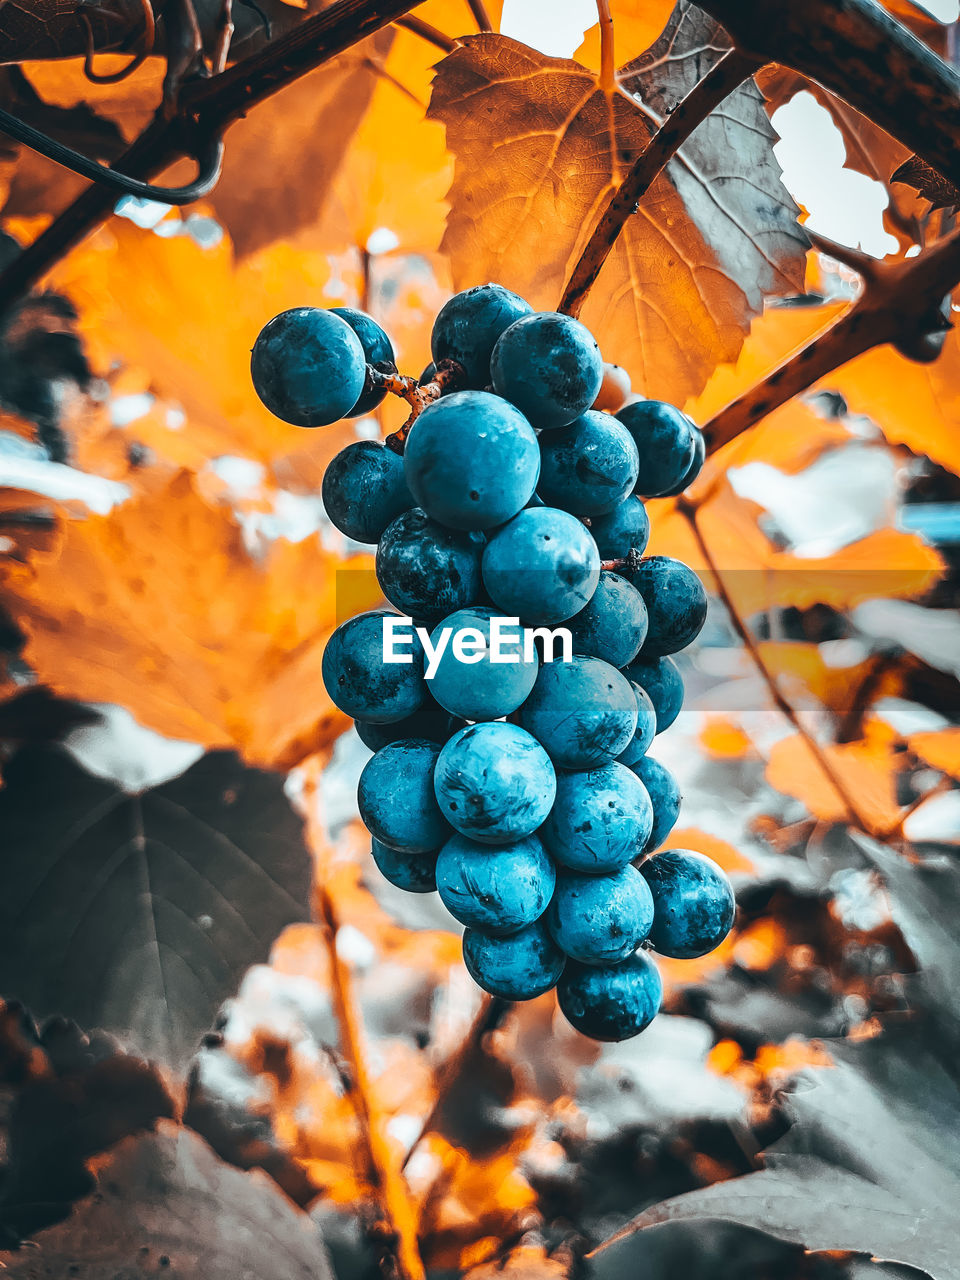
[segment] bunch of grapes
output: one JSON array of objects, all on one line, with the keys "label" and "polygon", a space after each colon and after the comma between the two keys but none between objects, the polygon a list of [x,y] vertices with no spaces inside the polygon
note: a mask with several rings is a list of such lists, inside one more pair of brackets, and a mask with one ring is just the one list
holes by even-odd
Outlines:
[{"label": "bunch of grapes", "polygon": [[[421,631],[406,630],[408,662],[387,661],[384,635],[389,608],[359,614],[336,628],[323,657],[326,690],[374,754],[359,777],[359,807],[379,870],[391,883],[414,893],[435,891],[462,926],[464,963],[482,989],[508,1000],[531,999],[555,986],[561,1011],[576,1029],[598,1040],[620,1040],[640,1033],[659,1011],[663,983],[650,953],[693,959],[715,949],[731,928],[735,904],[729,880],[714,862],[693,850],[658,851],[677,821],[681,798],[676,779],[647,750],[680,712],[684,685],[672,656],[696,639],[705,619],[707,600],[698,576],[675,558],[642,555],[650,533],[644,498],[680,493],[695,479],[704,461],[703,437],[688,417],[669,404],[632,397],[622,370],[604,363],[594,338],[578,320],[558,313],[538,313],[512,292],[491,283],[455,295],[438,313],[432,336],[433,365],[421,377],[428,403],[394,438],[352,442],[331,461],[321,489],[328,516],[348,538],[377,545],[376,572],[385,600]],[[390,339],[366,314],[346,309],[303,308],[276,316],[259,336],[251,360],[255,385],[266,406],[289,422],[312,427],[371,411],[396,371]],[[540,636],[508,661],[493,661],[495,624],[512,618]],[[573,637],[569,657],[548,653],[546,629],[562,627]],[[464,642],[440,648],[443,632]]]}]

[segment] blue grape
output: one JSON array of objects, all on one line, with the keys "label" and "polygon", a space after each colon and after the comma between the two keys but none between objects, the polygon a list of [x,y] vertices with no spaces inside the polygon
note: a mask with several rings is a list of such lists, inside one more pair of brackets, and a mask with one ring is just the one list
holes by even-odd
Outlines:
[{"label": "blue grape", "polygon": [[637,1035],[650,1024],[660,1009],[663,993],[662,980],[654,961],[641,949],[619,964],[596,967],[569,962],[557,985],[558,1004],[565,1017],[576,1030],[593,1039],[606,1042],[622,1041]]},{"label": "blue grape", "polygon": [[627,405],[616,415],[632,436],[638,448],[640,463],[636,492],[645,497],[661,496],[673,490],[688,472],[695,456],[694,428],[689,418],[673,405],[658,400],[642,400]]},{"label": "blue grape", "polygon": [[457,361],[465,370],[468,386],[480,390],[490,383],[490,361],[495,344],[503,332],[518,319],[531,313],[531,307],[522,298],[499,285],[489,283],[471,288],[455,295],[444,304],[437,316],[432,331],[431,346],[434,363],[446,359]]},{"label": "blue grape", "polygon": [[642,853],[647,854],[659,848],[671,833],[679,817],[682,797],[677,780],[667,768],[654,758],[645,755],[629,765],[643,783],[650,797],[653,808],[653,825],[651,833],[643,847]]},{"label": "blue grape", "polygon": [[531,314],[518,319],[503,332],[494,348],[490,368],[495,391],[518,407],[537,428],[556,428],[569,424],[592,405],[598,394],[603,378],[603,362],[599,347],[590,332],[578,321],[568,316],[553,312]]},{"label": "blue grape", "polygon": [[452,715],[442,707],[428,694],[420,708],[401,720],[386,724],[379,724],[361,720],[355,720],[355,728],[362,742],[372,751],[376,752],[388,744],[407,738],[422,738],[442,745],[454,732],[463,727],[463,720]]},{"label": "blue grape", "polygon": [[[444,628],[450,629],[450,637],[429,682],[429,688],[433,698],[450,712],[472,721],[497,720],[514,712],[530,693],[537,678],[539,660],[535,652],[528,663],[522,655],[522,634],[518,628],[505,628],[505,637],[516,637],[517,645],[503,643],[503,649],[516,653],[517,662],[493,663],[490,656],[491,621],[502,616],[486,606],[473,606],[456,612],[440,622],[431,635],[431,642],[436,648]],[[454,638],[468,628],[478,632],[485,646],[477,654],[481,661],[459,661],[454,651]]]},{"label": "blue grape", "polygon": [[449,838],[450,830],[437,804],[433,787],[433,775],[440,748],[439,744],[423,739],[405,739],[386,745],[368,761],[361,773],[358,785],[358,803],[361,818],[372,835],[382,843],[405,852],[420,854],[438,849]]},{"label": "blue grape", "polygon": [[[637,728],[631,741],[617,758],[619,762],[632,768],[645,754],[652,743],[657,731],[656,711],[653,703],[644,688],[631,679],[630,683],[637,701]],[[625,674],[629,675],[629,668]]]},{"label": "blue grape", "polygon": [[486,529],[505,523],[523,508],[535,490],[540,467],[540,455],[534,431],[521,412],[501,398],[482,391],[462,391],[447,395],[426,408],[413,423],[405,444],[403,466],[407,483],[417,502],[431,518],[455,529]]},{"label": "blue grape", "polygon": [[329,462],[322,481],[322,498],[325,511],[335,527],[347,536],[361,543],[377,543],[388,525],[399,515],[416,504],[406,484],[402,459],[379,441],[361,440],[349,444]]},{"label": "blue grape", "polygon": [[[382,369],[385,365],[391,371],[396,369],[394,349],[388,336],[379,324],[364,312],[346,307],[335,307],[330,310],[342,319],[354,330],[362,345],[366,363]],[[371,413],[382,401],[386,393],[384,389],[372,388],[360,396],[346,417],[358,417]]]},{"label": "blue grape", "polygon": [[653,821],[651,801],[641,782],[631,770],[616,762],[586,772],[560,773],[557,777],[555,803],[539,834],[558,863],[572,870],[600,874],[618,870],[637,856],[649,837]]},{"label": "blue grape", "polygon": [[629,432],[610,414],[588,410],[567,426],[541,434],[539,443],[541,462],[537,492],[545,503],[583,517],[599,516],[613,511],[631,492],[637,480],[639,461],[637,448]]},{"label": "blue grape", "polygon": [[437,372],[436,363],[432,360],[424,368],[418,380],[418,385],[425,385],[435,379]]},{"label": "blue grape", "polygon": [[482,569],[484,586],[492,599],[509,616],[518,616],[528,623],[551,624],[562,622],[585,607],[596,590],[600,574],[600,558],[590,532],[573,515],[548,507],[529,507],[491,535],[483,554]]},{"label": "blue grape", "polygon": [[659,953],[671,958],[692,959],[706,955],[720,945],[732,927],[736,905],[732,887],[725,873],[713,860],[693,851],[674,849],[661,851],[645,861],[640,868],[651,889],[654,902],[654,921],[650,933],[650,942]]},{"label": "blue grape", "polygon": [[671,657],[649,658],[642,657],[631,663],[624,673],[628,679],[641,686],[649,696],[656,712],[656,733],[662,732],[673,724],[682,707],[684,695],[683,680],[675,661]]},{"label": "blue grape", "polygon": [[424,854],[414,854],[398,850],[382,843],[374,838],[372,842],[372,854],[374,861],[384,878],[397,887],[407,892],[426,893],[436,891],[436,851]]},{"label": "blue grape", "polygon": [[696,480],[702,469],[706,459],[706,449],[704,437],[700,430],[691,425],[695,447],[693,460],[680,481],[664,496],[674,496],[684,491]]},{"label": "blue grape", "polygon": [[495,936],[473,929],[465,929],[462,943],[464,964],[474,981],[485,991],[510,1001],[529,1000],[553,988],[563,969],[567,959],[554,942],[542,920],[537,920],[508,936]]},{"label": "blue grape", "polygon": [[637,725],[637,700],[629,683],[617,669],[597,658],[576,655],[569,661],[556,661],[543,664],[532,691],[519,713],[520,724],[538,740],[556,765],[566,769],[592,768],[612,761],[631,741]]},{"label": "blue grape", "polygon": [[706,620],[707,598],[703,585],[695,572],[682,562],[666,556],[652,556],[641,561],[637,569],[624,572],[643,597],[648,611],[648,631],[641,654],[643,658],[665,656],[686,648],[699,634]]},{"label": "blue grape", "polygon": [[442,749],[435,771],[435,789],[440,808],[453,827],[473,840],[493,844],[522,839],[537,829],[549,812],[556,793],[556,775],[548,756],[540,744],[522,728],[508,723],[491,722],[465,727],[453,736]]},{"label": "blue grape", "polygon": [[650,531],[649,517],[641,499],[632,495],[627,497],[609,513],[590,520],[590,528],[600,555],[604,560],[625,558],[632,551],[641,554],[646,547]]},{"label": "blue grape", "polygon": [[427,691],[424,679],[424,658],[422,646],[414,633],[411,651],[412,661],[406,664],[384,663],[383,618],[394,615],[389,610],[381,609],[357,615],[342,623],[329,638],[322,659],[322,676],[325,688],[335,706],[352,718],[382,724],[400,721],[416,712],[426,700]]},{"label": "blue grape", "polygon": [[442,901],[453,917],[466,926],[494,934],[509,934],[538,919],[547,908],[556,880],[556,870],[539,839],[531,835],[511,843],[479,844],[457,833],[441,848],[436,867],[437,887]]},{"label": "blue grape", "polygon": [[632,953],[648,934],[653,921],[653,899],[646,881],[634,867],[629,864],[616,872],[601,876],[565,871],[558,873],[556,887],[546,917],[549,930],[558,946],[570,959],[593,965],[618,963]]},{"label": "blue grape", "polygon": [[646,637],[648,623],[646,607],[638,591],[624,577],[609,571],[602,571],[596,590],[588,605],[565,623],[571,634],[574,653],[594,656],[618,668],[625,666],[635,659]]},{"label": "blue grape", "polygon": [[406,615],[434,624],[449,613],[473,603],[481,593],[481,560],[483,540],[480,534],[450,530],[430,519],[419,507],[403,513],[387,527],[382,536],[376,553],[376,572],[379,583],[387,599]]},{"label": "blue grape", "polygon": [[256,392],[267,409],[277,417],[296,426],[315,427],[336,422],[351,410],[363,391],[366,374],[366,362],[361,341],[345,321],[326,309],[301,307],[282,312],[267,323],[256,338],[251,357],[251,374]]}]

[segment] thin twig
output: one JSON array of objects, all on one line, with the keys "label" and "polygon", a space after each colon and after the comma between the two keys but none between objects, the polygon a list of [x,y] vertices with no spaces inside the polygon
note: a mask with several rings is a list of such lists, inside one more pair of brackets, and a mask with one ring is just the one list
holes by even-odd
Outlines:
[{"label": "thin twig", "polygon": [[600,31],[601,53],[600,86],[609,98],[616,92],[616,69],[614,39],[614,24],[610,9],[609,0],[596,0]]},{"label": "thin twig", "polygon": [[397,373],[382,371],[372,366],[367,366],[367,389],[379,388],[403,399],[410,405],[410,415],[397,431],[386,437],[385,444],[395,453],[402,454],[407,436],[413,424],[424,409],[442,395],[463,387],[466,375],[462,366],[453,360],[441,360],[437,365],[436,372],[432,380],[422,384],[414,377]]},{"label": "thin twig", "polygon": [[[804,390],[863,353],[886,343],[899,343],[944,327],[940,307],[943,297],[960,282],[960,226],[917,257],[889,262],[874,261],[861,293],[849,308],[778,366],[772,372],[712,418],[703,428],[708,453],[713,453]],[[694,485],[693,495],[700,502],[704,496]]]},{"label": "thin twig", "polygon": [[395,25],[403,28],[419,36],[447,54],[458,47],[457,42],[434,26],[420,18],[413,15],[407,15],[397,20]]},{"label": "thin twig", "polygon": [[[225,127],[262,101],[371,34],[399,18],[416,5],[410,0],[340,0],[221,74],[183,86],[178,114],[169,120],[157,116],[115,166],[132,177],[143,179],[159,174],[200,140],[219,136]],[[0,275],[0,295],[6,302],[33,287],[49,268],[111,214],[116,194],[96,183],[86,190]]]},{"label": "thin twig", "polygon": [[471,12],[480,31],[484,32],[493,30],[493,25],[488,14],[483,0],[467,0]]},{"label": "thin twig", "polygon": [[587,243],[564,289],[558,310],[577,317],[589,292],[629,217],[636,212],[640,201],[665,167],[702,121],[760,65],[755,60],[735,50],[729,50],[678,104],[650,140],[611,199]]},{"label": "thin twig", "polygon": [[875,834],[820,745],[801,722],[795,710],[781,692],[775,676],[767,664],[756,641],[743,620],[697,522],[697,506],[684,497],[677,499],[677,509],[686,519],[705,563],[716,585],[717,592],[728,614],[731,623],[767,687],[775,705],[807,745],[822,772],[839,797],[846,811],[849,823],[867,834]]},{"label": "thin twig", "polygon": [[93,63],[95,52],[95,38],[92,24],[88,15],[81,10],[80,17],[86,27],[87,40],[83,68],[86,78],[96,85],[107,85],[121,82],[137,70],[153,51],[156,33],[156,24],[152,0],[141,0],[144,28],[141,48],[125,66],[116,72],[103,74],[95,72]]}]

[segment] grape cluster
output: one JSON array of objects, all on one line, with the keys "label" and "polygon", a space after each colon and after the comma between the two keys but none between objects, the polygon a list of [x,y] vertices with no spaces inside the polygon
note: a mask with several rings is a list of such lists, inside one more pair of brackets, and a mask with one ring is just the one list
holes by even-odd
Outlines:
[{"label": "grape cluster", "polygon": [[[680,492],[695,479],[704,461],[703,436],[686,416],[670,404],[631,397],[622,370],[604,363],[592,334],[571,316],[534,312],[521,297],[490,283],[453,296],[436,317],[431,343],[435,366],[455,369],[457,382],[415,415],[400,449],[367,439],[350,444],[330,462],[321,488],[328,517],[346,536],[376,546],[376,574],[387,602],[421,631],[406,630],[406,662],[386,661],[384,634],[390,608],[359,614],[336,628],[323,657],[323,679],[333,703],[352,718],[372,755],[359,778],[359,807],[378,868],[390,882],[409,892],[436,891],[464,930],[465,966],[482,989],[508,1000],[530,999],[556,986],[560,1009],[574,1027],[597,1040],[622,1040],[640,1032],[659,1011],[663,985],[651,954],[695,958],[715,949],[731,928],[735,905],[731,885],[718,865],[695,851],[659,850],[677,821],[681,794],[672,773],[646,752],[681,710],[683,682],[672,656],[693,641],[704,623],[707,601],[701,582],[687,566],[667,556],[643,556],[650,529],[643,499]],[[393,350],[384,331],[360,312],[303,308],[277,316],[261,333],[253,352],[253,380],[266,406],[287,421],[310,426],[369,411],[379,394],[370,370],[395,371]],[[548,651],[544,633],[506,663],[493,661],[495,627],[505,618],[529,628],[566,627],[573,641],[567,658]],[[444,634],[465,637],[462,647],[442,646]]]}]

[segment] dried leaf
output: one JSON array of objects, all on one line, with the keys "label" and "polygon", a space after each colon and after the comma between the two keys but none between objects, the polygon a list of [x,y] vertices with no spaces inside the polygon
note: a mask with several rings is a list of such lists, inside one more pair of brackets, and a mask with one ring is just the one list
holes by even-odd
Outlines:
[{"label": "dried leaf", "polygon": [[920,195],[931,203],[933,209],[945,209],[954,210],[960,203],[960,193],[955,185],[917,155],[913,155],[899,166],[890,178],[891,183],[903,183],[916,189]]},{"label": "dried leaf", "polygon": [[[887,737],[840,745],[828,744],[820,747],[828,765],[857,806],[857,810],[876,832],[883,832],[896,826],[902,810],[896,799],[896,776],[903,764],[903,755],[896,752]],[[814,816],[829,822],[846,822],[849,816],[845,802],[806,741],[799,735],[792,735],[777,742],[770,752],[766,774],[768,782],[779,791],[800,799]]]},{"label": "dried leaf", "polygon": [[[725,36],[713,22],[683,0],[664,34],[648,53],[619,71],[622,92],[609,101],[592,73],[573,61],[547,58],[505,37],[473,36],[439,65],[428,117],[442,121],[457,162],[443,249],[450,255],[456,287],[491,278],[511,286],[537,306],[551,308],[601,209],[658,123],[726,49]],[[752,316],[761,309],[764,296],[798,291],[803,277],[804,236],[795,224],[796,208],[781,184],[772,149],[774,137],[757,88],[751,83],[738,90],[703,124],[643,200],[640,213],[629,221],[583,314],[610,358],[627,367],[644,394],[682,400],[699,391],[718,362],[735,359]]]},{"label": "dried leaf", "polygon": [[183,1062],[249,965],[263,959],[284,925],[306,917],[311,869],[300,822],[284,796],[282,776],[243,768],[231,753],[208,754],[179,778],[139,794],[128,794],[88,773],[55,748],[24,748],[5,769],[5,787],[0,792],[0,821],[5,833],[0,939],[0,984],[42,1015],[59,1014],[133,1038],[142,1050],[176,1065]]},{"label": "dried leaf", "polygon": [[960,728],[952,727],[936,731],[918,732],[908,736],[907,741],[911,749],[922,759],[935,768],[960,780]]}]

